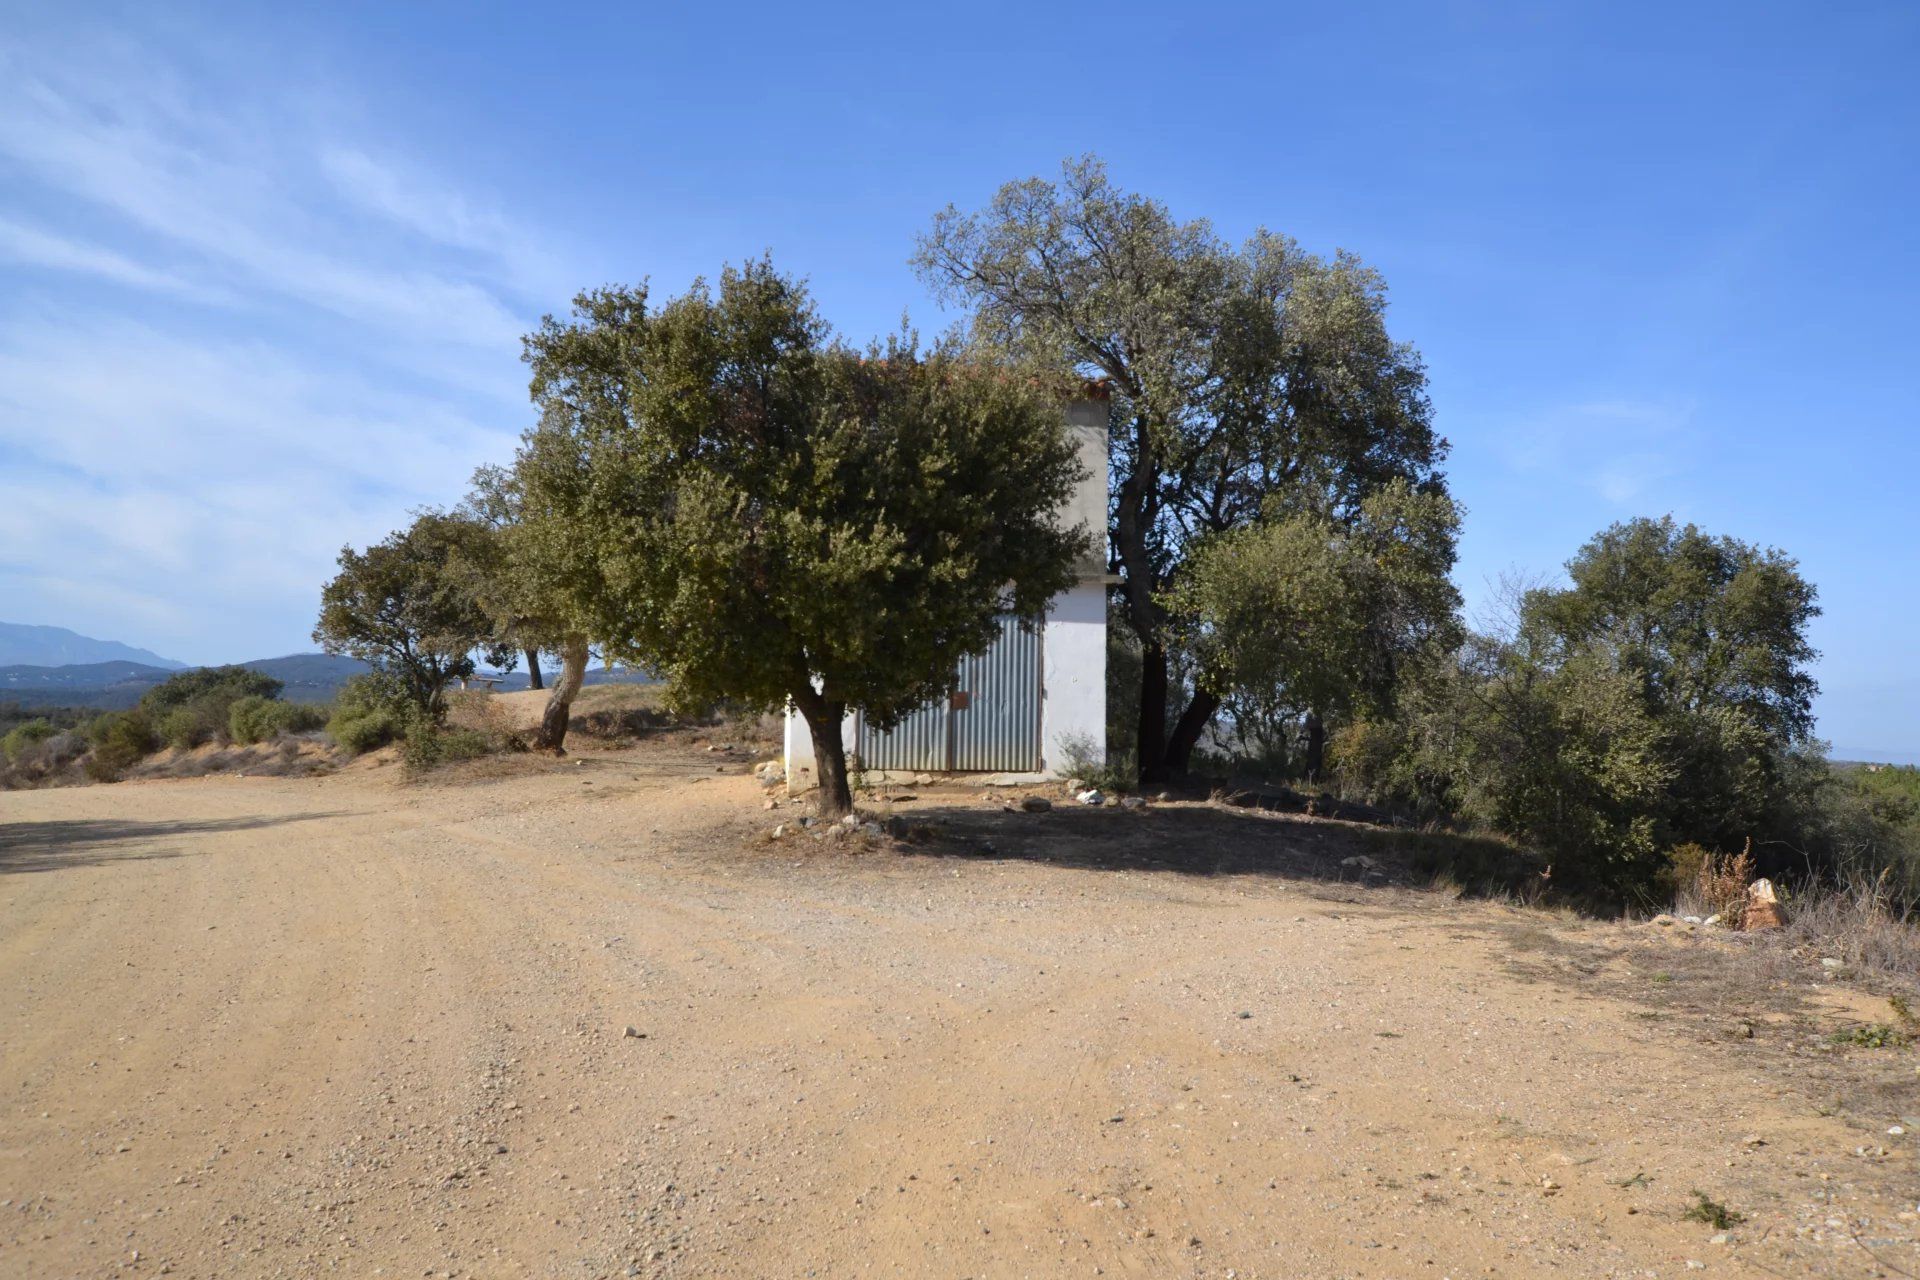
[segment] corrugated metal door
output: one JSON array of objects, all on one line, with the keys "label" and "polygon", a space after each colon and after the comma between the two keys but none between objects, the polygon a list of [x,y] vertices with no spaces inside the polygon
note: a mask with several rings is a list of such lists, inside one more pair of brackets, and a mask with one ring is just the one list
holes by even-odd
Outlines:
[{"label": "corrugated metal door", "polygon": [[1000,633],[984,653],[964,659],[954,677],[953,694],[913,713],[891,732],[881,733],[860,722],[856,750],[863,768],[874,770],[933,771],[1029,771],[1040,767],[1041,695],[1041,631],[1037,622],[1026,629],[1018,617],[1003,617]]},{"label": "corrugated metal door", "polygon": [[860,719],[856,751],[862,768],[867,770],[944,771],[949,767],[951,737],[948,706],[944,699],[912,713],[890,732],[882,732],[869,727],[863,715]]},{"label": "corrugated metal door", "polygon": [[966,658],[961,663],[955,688],[965,694],[964,705],[952,711],[953,769],[957,771],[1024,771],[1038,768],[1040,755],[1041,633],[1037,626],[1027,630],[1018,618],[1003,617],[1000,635],[984,653]]}]

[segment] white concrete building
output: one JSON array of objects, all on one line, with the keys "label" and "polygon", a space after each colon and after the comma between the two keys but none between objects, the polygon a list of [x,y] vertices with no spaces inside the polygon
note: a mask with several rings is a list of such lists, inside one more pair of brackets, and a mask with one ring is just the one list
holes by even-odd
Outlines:
[{"label": "white concrete building", "polygon": [[[871,774],[976,773],[1021,779],[1057,776],[1069,770],[1069,760],[1104,760],[1106,725],[1106,533],[1108,484],[1107,401],[1089,398],[1070,402],[1066,415],[1086,474],[1063,515],[1092,534],[1094,550],[1078,568],[1075,584],[1053,599],[1040,626],[1028,631],[1011,618],[987,653],[962,661],[949,699],[916,712],[892,732],[883,734],[864,724],[857,712],[848,715],[843,730],[851,765]],[[790,790],[814,786],[813,749],[804,718],[790,708],[785,721],[785,755]]]}]

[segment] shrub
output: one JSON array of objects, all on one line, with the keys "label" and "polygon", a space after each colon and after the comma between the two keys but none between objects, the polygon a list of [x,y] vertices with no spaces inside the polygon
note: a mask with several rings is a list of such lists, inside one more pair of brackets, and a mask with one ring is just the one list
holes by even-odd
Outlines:
[{"label": "shrub", "polygon": [[1124,794],[1137,789],[1138,765],[1131,752],[1118,753],[1108,752],[1103,760],[1094,740],[1086,734],[1068,734],[1059,739],[1062,772],[1082,780],[1088,787],[1116,794]]},{"label": "shrub", "polygon": [[403,749],[404,763],[409,770],[417,772],[490,754],[496,749],[493,741],[486,734],[477,730],[437,726],[424,719],[418,719],[408,728]]},{"label": "shrub", "polygon": [[157,748],[158,740],[150,724],[140,710],[121,712],[109,712],[98,717],[87,726],[86,735],[92,749],[84,767],[88,776],[96,781],[107,782],[118,781],[125,770]]},{"label": "shrub", "polygon": [[326,732],[341,749],[356,755],[387,745],[401,737],[402,727],[399,717],[387,712],[373,712],[365,714],[346,717],[336,716],[327,722]]},{"label": "shrub", "polygon": [[1694,888],[1702,914],[1719,915],[1729,927],[1739,928],[1743,919],[1748,887],[1754,879],[1755,865],[1751,853],[1751,840],[1741,854],[1730,857],[1710,857],[1701,862],[1696,872]]},{"label": "shrub", "polygon": [[353,677],[344,685],[334,701],[332,712],[326,724],[326,732],[341,748],[353,754],[360,754],[388,744],[401,737],[407,723],[408,703],[403,684],[391,675],[376,671]]},{"label": "shrub", "polygon": [[277,679],[241,666],[224,666],[189,670],[178,674],[149,690],[141,699],[140,709],[155,720],[170,711],[197,703],[216,702],[223,708],[239,698],[250,696],[277,697],[284,685]]},{"label": "shrub", "polygon": [[1665,856],[1665,864],[1657,875],[1660,886],[1677,899],[1683,898],[1694,891],[1699,884],[1702,872],[1713,860],[1712,852],[1696,842],[1685,842],[1669,849]]},{"label": "shrub", "polygon": [[9,765],[16,764],[29,749],[54,736],[59,732],[51,723],[44,719],[36,719],[17,726],[0,739],[0,750]]},{"label": "shrub", "polygon": [[324,718],[317,708],[258,696],[250,696],[235,701],[229,710],[228,732],[233,741],[240,744],[250,744],[268,741],[283,733],[297,733],[319,728],[324,722]]},{"label": "shrub", "polygon": [[212,707],[204,704],[195,704],[177,708],[162,715],[153,724],[155,735],[168,746],[178,750],[186,750],[211,740],[222,726],[215,721]]},{"label": "shrub", "polygon": [[176,749],[186,750],[225,735],[228,731],[230,707],[238,700],[251,697],[274,698],[282,688],[281,681],[244,667],[228,666],[184,671],[149,690],[141,699],[140,709],[162,740]]}]

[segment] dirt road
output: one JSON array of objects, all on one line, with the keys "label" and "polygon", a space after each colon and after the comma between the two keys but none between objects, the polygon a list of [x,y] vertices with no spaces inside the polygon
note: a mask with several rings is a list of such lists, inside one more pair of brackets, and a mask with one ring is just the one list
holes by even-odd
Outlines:
[{"label": "dirt road", "polygon": [[[1393,888],[1369,890],[1302,879],[1352,835],[1341,827],[1194,808],[1006,815],[967,790],[902,803],[996,847],[992,856],[830,852],[806,839],[767,844],[757,783],[681,743],[420,786],[364,768],[317,780],[223,778],[0,794],[0,1270],[6,1276],[1179,1276],[1890,1275],[1917,1271],[1913,1139],[1884,1133],[1912,1100],[1912,1051],[1820,1056],[1809,1040],[1873,1002],[1792,976],[1772,1013],[1732,1009],[1744,995],[1672,996],[1693,979],[1680,942]],[[1680,1217],[1698,1190],[1747,1217],[1726,1232]]]}]

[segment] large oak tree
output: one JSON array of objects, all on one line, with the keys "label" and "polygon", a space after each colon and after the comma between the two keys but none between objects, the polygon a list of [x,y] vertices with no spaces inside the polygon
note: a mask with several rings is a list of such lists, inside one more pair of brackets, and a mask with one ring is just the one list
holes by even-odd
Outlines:
[{"label": "large oak tree", "polygon": [[1205,221],[1177,222],[1159,202],[1114,188],[1099,160],[1087,158],[1067,163],[1057,184],[1038,179],[1008,184],[978,213],[946,209],[920,242],[915,265],[935,290],[968,306],[981,347],[1107,379],[1112,387],[1110,556],[1125,619],[1143,648],[1137,756],[1145,780],[1180,771],[1226,693],[1202,671],[1190,690],[1172,678],[1179,629],[1170,611],[1194,548],[1206,538],[1286,512],[1314,511],[1337,523],[1355,520],[1366,497],[1397,481],[1419,492],[1442,493],[1445,441],[1434,434],[1422,363],[1413,348],[1388,336],[1382,278],[1351,255],[1317,258],[1286,237],[1261,230],[1237,249],[1222,241]]},{"label": "large oak tree", "polygon": [[567,577],[579,627],[605,639],[611,652],[664,674],[672,702],[697,707],[722,699],[757,710],[796,706],[812,734],[824,813],[851,809],[841,722],[852,708],[883,728],[947,690],[959,659],[988,645],[1004,612],[1035,618],[1068,583],[1087,535],[1060,525],[1060,510],[1081,473],[1064,424],[1063,382],[1004,364],[984,364],[943,343],[922,351],[910,337],[858,351],[835,339],[802,285],[759,260],[653,308],[644,289],[609,289],[581,296],[570,319],[548,319],[526,345],[544,425],[529,436],[519,468],[541,475],[552,517],[531,521],[552,557],[548,572]]}]

